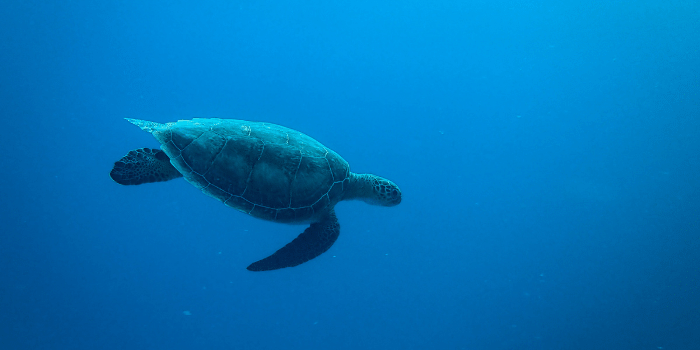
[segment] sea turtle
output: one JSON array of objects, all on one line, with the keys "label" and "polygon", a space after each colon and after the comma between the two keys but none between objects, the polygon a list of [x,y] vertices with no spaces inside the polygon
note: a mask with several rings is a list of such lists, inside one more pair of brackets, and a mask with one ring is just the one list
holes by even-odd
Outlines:
[{"label": "sea turtle", "polygon": [[336,153],[303,133],[276,124],[229,119],[204,119],[182,120],[165,124],[126,118],[130,122],[152,134],[161,145],[161,150],[146,148],[135,149],[115,163],[110,175],[115,182],[124,185],[135,185],[169,180],[182,177],[204,193],[219,200],[229,206],[254,217],[280,223],[310,223],[309,227],[295,239],[271,255],[250,265],[247,269],[253,271],[272,270],[299,265],[318,256],[330,248],[339,235],[339,224],[334,211],[335,204],[342,200],[358,199],[374,205],[393,206],[401,203],[401,190],[391,181],[372,174],[357,174],[350,172],[348,163]]}]

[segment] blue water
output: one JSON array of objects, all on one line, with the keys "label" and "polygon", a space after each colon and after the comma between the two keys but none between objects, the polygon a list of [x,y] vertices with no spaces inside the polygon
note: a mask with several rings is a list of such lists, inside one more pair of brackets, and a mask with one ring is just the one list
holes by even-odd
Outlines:
[{"label": "blue water", "polygon": [[[0,162],[0,349],[699,349],[700,341],[700,4],[696,1],[387,1],[75,1],[7,1],[0,13],[0,109],[3,131]],[[289,242],[305,228],[255,220],[204,195],[183,180],[129,187],[117,185],[108,176],[112,163],[134,148],[159,146],[151,136],[123,120],[127,117],[165,122],[202,116],[274,122],[302,131],[341,154],[356,172],[372,172],[395,181],[403,192],[403,202],[393,209],[346,201],[336,206],[342,233],[331,250],[304,265],[270,272],[248,272],[245,267]]]}]

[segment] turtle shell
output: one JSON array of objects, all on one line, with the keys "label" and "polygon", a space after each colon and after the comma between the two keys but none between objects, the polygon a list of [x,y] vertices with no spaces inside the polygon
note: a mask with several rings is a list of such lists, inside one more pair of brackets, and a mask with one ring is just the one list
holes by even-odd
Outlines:
[{"label": "turtle shell", "polygon": [[324,214],[342,199],[343,191],[349,180],[350,173],[348,163],[336,153],[312,138],[300,132],[276,124],[227,119],[194,119],[165,124],[166,128],[153,133],[161,143],[163,151],[169,156],[174,167],[183,174],[186,180],[207,194],[234,208],[258,218],[286,223],[315,221],[319,216]]}]

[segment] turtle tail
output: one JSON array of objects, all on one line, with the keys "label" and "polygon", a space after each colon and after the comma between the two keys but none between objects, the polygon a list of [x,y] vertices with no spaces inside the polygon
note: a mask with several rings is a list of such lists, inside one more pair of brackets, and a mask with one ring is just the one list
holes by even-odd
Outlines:
[{"label": "turtle tail", "polygon": [[137,119],[125,118],[126,120],[135,125],[141,128],[141,129],[150,133],[163,129],[165,126],[165,124],[158,123],[150,121],[141,120]]}]

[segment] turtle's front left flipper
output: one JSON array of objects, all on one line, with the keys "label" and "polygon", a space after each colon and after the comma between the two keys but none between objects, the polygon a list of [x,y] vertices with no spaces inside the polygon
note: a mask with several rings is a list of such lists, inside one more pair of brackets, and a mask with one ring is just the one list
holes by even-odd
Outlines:
[{"label": "turtle's front left flipper", "polygon": [[294,240],[268,257],[258,261],[248,266],[247,269],[251,271],[261,271],[274,270],[298,265],[310,260],[320,255],[329,249],[339,236],[339,230],[340,226],[333,209],[321,221],[313,223],[302,233]]},{"label": "turtle's front left flipper", "polygon": [[183,176],[171,163],[167,155],[161,150],[146,148],[141,148],[131,151],[114,164],[110,177],[116,182],[123,185],[137,185],[147,183],[165,181],[171,180]]}]

